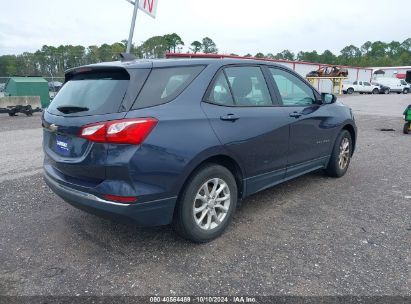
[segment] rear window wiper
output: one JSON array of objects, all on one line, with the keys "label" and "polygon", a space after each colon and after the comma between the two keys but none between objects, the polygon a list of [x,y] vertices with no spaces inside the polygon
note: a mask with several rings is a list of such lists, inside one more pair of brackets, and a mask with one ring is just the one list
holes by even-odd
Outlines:
[{"label": "rear window wiper", "polygon": [[81,112],[89,111],[89,108],[85,107],[75,106],[59,106],[61,107],[57,107],[57,111],[58,110],[63,113],[66,114],[76,113]]}]

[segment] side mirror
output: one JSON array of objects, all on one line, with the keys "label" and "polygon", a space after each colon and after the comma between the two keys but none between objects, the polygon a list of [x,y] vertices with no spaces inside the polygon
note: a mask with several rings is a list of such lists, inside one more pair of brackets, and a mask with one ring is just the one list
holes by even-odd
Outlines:
[{"label": "side mirror", "polygon": [[334,94],[326,93],[321,93],[321,97],[322,97],[323,104],[331,104],[336,102],[337,98]]}]

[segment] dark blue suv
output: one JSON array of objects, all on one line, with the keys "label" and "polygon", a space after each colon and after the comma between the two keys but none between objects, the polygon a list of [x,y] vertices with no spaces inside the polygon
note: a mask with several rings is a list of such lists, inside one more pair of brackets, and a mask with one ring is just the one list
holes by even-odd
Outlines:
[{"label": "dark blue suv", "polygon": [[283,66],[267,61],[232,59],[172,59],[166,60],[139,60],[98,64],[73,69],[66,72],[64,85],[43,115],[45,163],[45,181],[55,193],[74,206],[99,215],[148,226],[172,224],[181,236],[196,242],[205,242],[220,236],[229,223],[236,209],[238,201],[259,191],[317,169],[324,169],[329,176],[339,177],[345,174],[355,147],[356,127],[351,109],[336,101],[335,95],[318,93],[305,79]]}]

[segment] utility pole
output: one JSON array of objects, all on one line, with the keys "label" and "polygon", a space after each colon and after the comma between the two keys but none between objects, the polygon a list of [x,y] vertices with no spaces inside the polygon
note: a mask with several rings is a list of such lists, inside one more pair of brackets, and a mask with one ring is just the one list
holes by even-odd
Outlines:
[{"label": "utility pole", "polygon": [[128,39],[127,44],[127,48],[126,53],[131,53],[131,48],[133,37],[136,19],[139,6],[139,0],[131,1],[133,0],[125,0],[128,2],[134,5],[133,17],[132,18],[130,30]]}]

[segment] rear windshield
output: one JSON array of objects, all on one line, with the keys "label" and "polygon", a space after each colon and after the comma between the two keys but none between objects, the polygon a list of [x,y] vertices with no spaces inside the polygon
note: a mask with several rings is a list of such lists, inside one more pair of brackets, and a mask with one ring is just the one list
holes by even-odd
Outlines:
[{"label": "rear windshield", "polygon": [[149,107],[166,103],[172,100],[184,91],[187,87],[199,74],[204,68],[204,66],[190,66],[188,67],[183,67],[161,68],[153,69],[137,99],[132,109],[136,109]]},{"label": "rear windshield", "polygon": [[118,70],[114,71],[93,71],[77,74],[72,77],[67,81],[53,100],[48,108],[48,112],[57,115],[68,115],[77,116],[105,114],[118,112],[120,106],[126,94],[129,83],[130,75],[124,70]]}]

